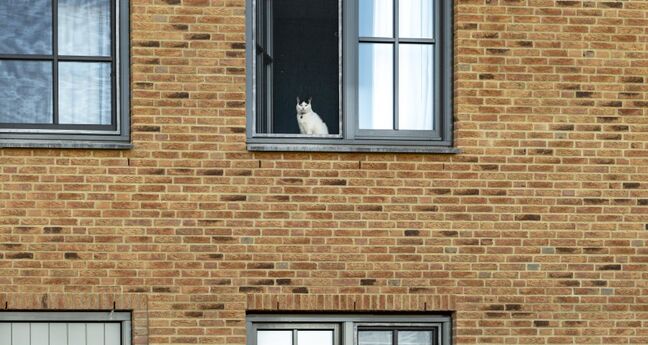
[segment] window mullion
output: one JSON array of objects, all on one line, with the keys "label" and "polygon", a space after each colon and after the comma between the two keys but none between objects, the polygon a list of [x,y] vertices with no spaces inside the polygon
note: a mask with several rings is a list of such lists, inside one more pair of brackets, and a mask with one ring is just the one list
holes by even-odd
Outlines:
[{"label": "window mullion", "polygon": [[59,111],[58,100],[59,96],[58,67],[58,0],[52,0],[52,54],[53,58],[52,62],[53,64],[52,68],[53,76],[53,99],[52,97],[53,102],[52,106],[53,114],[53,124],[59,124]]}]

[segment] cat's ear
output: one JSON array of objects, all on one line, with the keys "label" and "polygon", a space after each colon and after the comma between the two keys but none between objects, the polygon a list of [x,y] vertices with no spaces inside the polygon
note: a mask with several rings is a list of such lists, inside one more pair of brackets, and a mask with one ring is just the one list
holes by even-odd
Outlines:
[{"label": "cat's ear", "polygon": [[300,104],[301,103],[300,98],[301,97],[296,97],[297,104]]},{"label": "cat's ear", "polygon": [[311,104],[312,102],[312,97],[309,97],[308,99],[308,103]]}]

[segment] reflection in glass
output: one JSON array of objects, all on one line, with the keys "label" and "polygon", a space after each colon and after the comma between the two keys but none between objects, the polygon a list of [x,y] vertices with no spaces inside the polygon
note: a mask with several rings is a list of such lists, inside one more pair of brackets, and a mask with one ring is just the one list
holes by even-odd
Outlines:
[{"label": "reflection in glass", "polygon": [[51,1],[47,0],[0,0],[0,54],[39,54],[48,55],[52,53],[52,18]]},{"label": "reflection in glass", "polygon": [[392,345],[392,331],[358,331],[358,345]]},{"label": "reflection in glass", "polygon": [[292,345],[292,331],[288,330],[261,330],[257,332],[257,345]]},{"label": "reflection in glass", "polygon": [[111,47],[110,12],[110,0],[58,0],[58,33],[59,55],[90,56],[110,56]]},{"label": "reflection in glass", "polygon": [[51,123],[53,118],[52,62],[30,61],[0,60],[0,123]]},{"label": "reflection in glass", "polygon": [[399,0],[399,37],[404,38],[433,38],[433,0]]},{"label": "reflection in glass", "polygon": [[359,48],[359,126],[362,129],[393,129],[393,89],[394,85],[393,80],[393,44],[360,43]]},{"label": "reflection in glass", "polygon": [[404,130],[433,130],[433,94],[434,82],[433,49],[433,45],[400,44],[399,50],[399,129]]},{"label": "reflection in glass", "polygon": [[359,37],[393,37],[393,0],[359,0]]},{"label": "reflection in glass", "polygon": [[398,331],[398,345],[432,345],[432,331]]},{"label": "reflection in glass", "polygon": [[111,63],[61,62],[59,66],[59,123],[64,124],[110,124],[112,108],[111,101]]},{"label": "reflection in glass", "polygon": [[303,331],[299,330],[297,335],[298,343],[297,345],[333,345],[333,332],[329,330],[323,331]]}]

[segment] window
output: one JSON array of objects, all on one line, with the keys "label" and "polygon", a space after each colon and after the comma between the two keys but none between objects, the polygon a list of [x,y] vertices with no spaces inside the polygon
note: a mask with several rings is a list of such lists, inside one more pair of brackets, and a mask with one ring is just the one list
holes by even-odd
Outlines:
[{"label": "window", "polygon": [[0,98],[0,146],[61,146],[65,147],[94,146],[119,148],[128,146],[129,137],[128,66],[128,0],[53,0],[31,1],[21,0],[17,1],[0,1]]},{"label": "window", "polygon": [[248,338],[247,345],[447,345],[451,344],[450,318],[446,316],[403,316],[369,315],[271,315],[249,315],[247,320]]},{"label": "window", "polygon": [[[452,2],[433,0],[294,0],[270,1],[248,0],[248,110],[248,146],[249,150],[455,152],[452,145]],[[326,131],[309,132],[300,125],[297,114],[298,102],[307,101],[305,113],[315,112],[326,125]]]},{"label": "window", "polygon": [[7,345],[129,345],[131,333],[130,313],[125,312],[0,312],[0,344]]}]

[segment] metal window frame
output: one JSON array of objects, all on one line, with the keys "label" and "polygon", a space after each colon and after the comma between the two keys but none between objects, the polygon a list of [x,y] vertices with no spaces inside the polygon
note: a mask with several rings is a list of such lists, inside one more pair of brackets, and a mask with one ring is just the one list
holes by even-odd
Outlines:
[{"label": "metal window frame", "polygon": [[412,152],[459,153],[453,145],[453,1],[435,1],[435,36],[433,40],[406,39],[406,43],[433,42],[435,59],[434,77],[435,81],[435,133],[427,131],[373,131],[369,133],[357,130],[358,125],[357,56],[359,40],[357,25],[358,21],[358,0],[342,0],[342,74],[340,87],[342,91],[340,137],[334,138],[323,136],[291,135],[269,135],[256,133],[258,88],[256,84],[257,72],[255,49],[257,32],[255,3],[260,0],[246,0],[247,80],[247,148],[251,151],[314,151],[337,152]]},{"label": "metal window frame", "polygon": [[130,312],[119,311],[111,312],[91,312],[47,311],[0,311],[0,322],[5,322],[18,323],[23,322],[36,323],[38,322],[49,323],[121,323],[121,345],[131,345],[132,321]]},{"label": "metal window frame", "polygon": [[[57,22],[58,0],[52,0],[53,25],[52,38],[53,42],[52,55],[2,55],[0,59],[53,61],[53,77],[54,89],[53,108],[54,118],[52,124],[0,124],[0,147],[47,147],[124,149],[132,147],[130,143],[130,7],[129,0],[111,0],[111,57],[97,57],[57,56],[58,27]],[[61,125],[56,123],[58,112],[58,103],[57,96],[58,82],[57,78],[58,61],[101,62],[111,62],[111,104],[112,112],[110,125]]]},{"label": "metal window frame", "polygon": [[314,328],[330,327],[337,324],[338,335],[333,337],[340,340],[339,345],[357,345],[357,334],[358,330],[375,328],[410,329],[433,330],[434,334],[435,345],[452,345],[452,338],[451,317],[444,315],[396,315],[374,314],[310,314],[306,315],[300,314],[249,314],[246,319],[247,345],[257,345],[256,331],[260,328],[265,329],[297,329],[303,325]]}]

